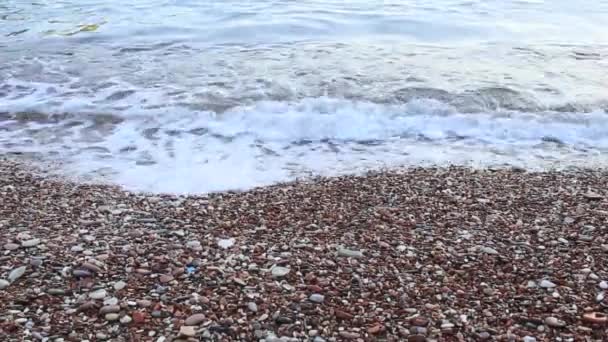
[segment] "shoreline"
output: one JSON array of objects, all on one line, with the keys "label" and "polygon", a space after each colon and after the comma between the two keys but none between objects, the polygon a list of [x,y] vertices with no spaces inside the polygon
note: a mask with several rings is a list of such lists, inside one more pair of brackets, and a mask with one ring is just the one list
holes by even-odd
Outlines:
[{"label": "shoreline", "polygon": [[13,280],[0,286],[0,334],[16,341],[28,336],[38,339],[137,341],[209,340],[273,341],[283,336],[298,341],[387,340],[391,341],[524,340],[608,340],[608,306],[608,266],[604,261],[608,256],[608,173],[604,170],[553,171],[529,173],[516,170],[475,170],[463,168],[421,168],[286,183],[240,192],[217,193],[201,196],[152,195],[127,192],[115,186],[70,183],[33,174],[18,163],[4,159],[0,168],[0,279]]}]

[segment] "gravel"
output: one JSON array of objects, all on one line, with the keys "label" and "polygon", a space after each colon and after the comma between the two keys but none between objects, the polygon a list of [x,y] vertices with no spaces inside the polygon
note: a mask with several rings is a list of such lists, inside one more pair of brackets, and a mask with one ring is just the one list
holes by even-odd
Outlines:
[{"label": "gravel", "polygon": [[[239,341],[266,340],[323,341],[511,341],[608,341],[608,304],[605,295],[608,272],[608,173],[588,170],[534,173],[506,169],[488,170],[418,168],[389,173],[318,179],[251,190],[199,196],[150,195],[126,192],[116,187],[66,182],[39,176],[6,159],[0,163],[0,315],[0,335],[9,340],[82,340],[143,341],[206,340]],[[25,247],[24,242],[39,239],[35,246]],[[45,260],[32,266],[31,260]]]}]

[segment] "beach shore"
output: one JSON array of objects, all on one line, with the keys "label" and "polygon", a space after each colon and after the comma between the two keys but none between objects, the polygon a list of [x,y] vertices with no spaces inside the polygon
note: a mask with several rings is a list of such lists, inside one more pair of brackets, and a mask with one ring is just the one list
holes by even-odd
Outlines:
[{"label": "beach shore", "polygon": [[608,341],[608,189],[608,172],[588,170],[536,173],[518,170],[420,169],[323,179],[265,187],[245,192],[186,197],[129,193],[115,187],[77,184],[39,177],[17,162],[0,160],[0,333],[1,340],[98,341],[169,341],[186,340],[257,341],[563,341]]}]

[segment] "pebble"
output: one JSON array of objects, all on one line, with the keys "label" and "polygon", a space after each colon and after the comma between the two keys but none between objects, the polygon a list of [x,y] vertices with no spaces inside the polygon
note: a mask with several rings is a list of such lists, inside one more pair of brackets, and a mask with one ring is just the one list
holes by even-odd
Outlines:
[{"label": "pebble", "polygon": [[161,283],[167,283],[173,280],[174,278],[174,277],[170,275],[166,275],[164,274],[160,276],[159,279]]},{"label": "pebble", "polygon": [[312,294],[311,296],[310,294],[309,300],[312,302],[319,303],[323,303],[325,298],[323,295],[319,294]]},{"label": "pebble", "polygon": [[12,243],[8,243],[4,245],[4,249],[11,251],[18,249],[20,246],[18,244]]},{"label": "pebble", "polygon": [[121,308],[119,305],[106,305],[101,308],[99,312],[103,315],[110,313],[116,313],[120,312]]},{"label": "pebble", "polygon": [[132,318],[130,316],[126,315],[120,318],[120,322],[121,324],[125,324],[125,325],[130,323],[132,320]]},{"label": "pebble", "polygon": [[116,281],[118,282],[114,283],[113,288],[117,291],[121,290],[125,288],[127,284],[123,281]]},{"label": "pebble", "polygon": [[285,267],[278,266],[274,266],[271,270],[271,273],[274,278],[278,278],[283,277],[290,273],[290,269]]},{"label": "pebble", "polygon": [[181,336],[190,337],[194,337],[196,334],[195,328],[191,326],[182,326],[180,329],[179,333]]},{"label": "pebble", "polygon": [[149,300],[137,300],[137,305],[138,305],[143,308],[146,308],[151,306],[152,304],[153,303]]},{"label": "pebble", "polygon": [[233,246],[234,245],[236,240],[234,238],[231,238],[227,239],[219,239],[218,242],[218,246],[224,249],[227,249]]},{"label": "pebble", "polygon": [[551,327],[562,327],[566,326],[566,323],[563,321],[555,317],[547,317],[545,320],[545,324]]},{"label": "pebble", "polygon": [[6,288],[10,285],[10,282],[4,279],[0,279],[0,290],[2,290]]},{"label": "pebble", "polygon": [[105,315],[105,319],[108,321],[115,321],[119,319],[120,315],[117,313],[109,313]]},{"label": "pebble", "polygon": [[25,248],[29,248],[34,247],[41,243],[41,240],[37,238],[33,239],[32,239],[24,241],[21,244],[21,246]]},{"label": "pebble", "polygon": [[201,243],[197,240],[191,240],[186,243],[186,247],[190,249],[198,251],[198,250],[202,250],[202,248]]},{"label": "pebble", "polygon": [[73,274],[75,277],[82,278],[90,277],[92,275],[89,271],[85,270],[84,270],[76,269],[78,270],[73,270]]},{"label": "pebble", "polygon": [[535,342],[537,341],[535,337],[530,336],[526,336],[523,338],[523,342]]},{"label": "pebble", "polygon": [[540,287],[545,288],[553,288],[557,286],[556,284],[548,280],[542,280],[540,283]]},{"label": "pebble", "polygon": [[185,325],[190,326],[194,326],[203,323],[206,318],[207,317],[203,314],[199,313],[198,314],[194,314],[188,317],[185,321]]},{"label": "pebble", "polygon": [[342,257],[346,257],[359,258],[363,257],[363,252],[357,250],[353,250],[344,248],[340,248],[339,250],[338,248],[338,255]]},{"label": "pebble", "polygon": [[84,262],[81,267],[94,273],[102,273],[103,271],[100,267],[91,263],[87,262]]},{"label": "pebble", "polygon": [[66,291],[62,289],[55,288],[51,288],[47,290],[47,293],[51,295],[65,295],[66,293]]},{"label": "pebble", "polygon": [[256,313],[258,310],[257,304],[254,302],[249,302],[247,305],[248,309],[252,312]]},{"label": "pebble", "polygon": [[22,276],[23,276],[26,270],[26,266],[22,266],[15,269],[14,269],[9,273],[8,278],[9,282],[13,283],[14,282]]},{"label": "pebble", "polygon": [[498,251],[490,247],[482,247],[481,251],[484,253],[492,255],[497,255],[499,254]]},{"label": "pebble", "polygon": [[599,286],[600,288],[605,290],[608,289],[608,282],[606,281],[601,281],[599,284]]},{"label": "pebble", "polygon": [[338,334],[342,337],[346,339],[356,339],[360,338],[360,334],[352,332],[342,331]]},{"label": "pebble", "polygon": [[107,296],[107,292],[103,289],[101,289],[89,293],[89,297],[92,299],[102,299],[106,297]]},{"label": "pebble", "polygon": [[72,251],[70,252],[77,253],[81,252],[85,249],[80,245],[74,245],[76,246],[72,246],[70,250]]}]

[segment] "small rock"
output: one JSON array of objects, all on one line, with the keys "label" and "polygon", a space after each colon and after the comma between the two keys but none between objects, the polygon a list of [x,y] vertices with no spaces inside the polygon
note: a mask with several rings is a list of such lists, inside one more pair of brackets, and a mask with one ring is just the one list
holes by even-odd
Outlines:
[{"label": "small rock", "polygon": [[88,262],[85,262],[81,267],[94,273],[102,273],[103,271],[101,268],[96,265],[93,264]]},{"label": "small rock", "polygon": [[161,283],[166,283],[171,282],[174,278],[173,276],[164,274],[160,276],[159,279]]},{"label": "small rock", "polygon": [[562,327],[566,326],[566,322],[562,321],[555,317],[547,317],[545,320],[545,324],[551,327]]},{"label": "small rock", "polygon": [[37,238],[35,238],[33,239],[27,240],[22,242],[21,245],[21,246],[25,248],[29,248],[34,247],[41,243],[41,240]]},{"label": "small rock", "polygon": [[557,285],[552,282],[548,280],[542,280],[540,283],[540,287],[545,288],[553,288],[557,286]]},{"label": "small rock", "polygon": [[291,318],[284,316],[280,316],[276,318],[275,321],[278,324],[289,324],[293,323],[293,320]]},{"label": "small rock", "polygon": [[0,290],[2,290],[6,288],[10,285],[10,282],[4,279],[0,279]]},{"label": "small rock", "polygon": [[411,325],[419,327],[424,327],[428,325],[430,320],[422,316],[417,316],[410,321]]},{"label": "small rock", "polygon": [[481,251],[484,253],[492,255],[497,255],[499,254],[498,251],[490,247],[485,247],[485,246],[481,248]]},{"label": "small rock", "polygon": [[193,250],[202,250],[202,248],[201,243],[197,240],[191,240],[186,243],[186,247]]},{"label": "small rock", "polygon": [[233,246],[234,245],[236,240],[234,238],[231,238],[227,239],[219,239],[218,242],[218,246],[224,249],[227,249]]},{"label": "small rock", "polygon": [[583,321],[594,325],[599,325],[603,326],[608,325],[608,316],[605,314],[598,312],[591,312],[583,315]]},{"label": "small rock", "polygon": [[599,284],[599,286],[600,288],[605,290],[608,289],[608,282],[606,281],[601,281]]},{"label": "small rock", "polygon": [[338,255],[342,257],[346,257],[359,258],[363,257],[363,253],[361,251],[348,249],[344,248],[340,248],[339,250],[338,248]]},{"label": "small rock", "polygon": [[319,303],[323,303],[324,301],[324,296],[320,294],[312,294],[311,296],[310,294],[309,300],[312,302]]},{"label": "small rock", "polygon": [[595,192],[590,190],[591,191],[589,191],[583,195],[586,199],[593,200],[599,200],[603,199],[603,196]]},{"label": "small rock", "polygon": [[207,317],[203,314],[199,313],[198,314],[194,314],[188,317],[185,321],[185,325],[190,326],[195,326],[201,324],[206,318]]},{"label": "small rock", "polygon": [[5,250],[9,250],[10,251],[18,249],[20,246],[18,244],[12,243],[8,243],[3,246]]},{"label": "small rock", "polygon": [[153,303],[149,300],[137,300],[137,305],[144,308],[150,307],[152,304]]},{"label": "small rock", "polygon": [[337,318],[345,320],[350,320],[354,318],[355,317],[351,314],[347,312],[341,310],[337,310],[337,308],[334,312],[336,317]]},{"label": "small rock", "polygon": [[119,319],[120,315],[117,313],[109,313],[105,315],[105,319],[108,321],[115,321]]},{"label": "small rock", "polygon": [[352,332],[342,331],[338,334],[342,337],[346,339],[356,339],[360,338],[360,334]]},{"label": "small rock", "polygon": [[257,304],[254,302],[249,302],[247,305],[248,309],[252,312],[256,313],[258,310]]},{"label": "small rock", "polygon": [[119,305],[106,305],[101,308],[99,312],[103,315],[110,313],[116,313],[120,312],[121,308]]},{"label": "small rock", "polygon": [[530,336],[526,336],[523,338],[523,342],[535,342],[537,341],[535,337]]},{"label": "small rock", "polygon": [[9,282],[13,283],[14,282],[22,276],[23,276],[26,270],[26,268],[24,265],[13,270],[9,273],[8,278]]},{"label": "small rock", "polygon": [[47,293],[51,295],[59,295],[57,296],[65,295],[66,293],[66,291],[62,289],[54,288],[52,288],[47,290]]},{"label": "small rock", "polygon": [[107,292],[103,289],[101,289],[89,293],[89,297],[92,299],[102,299],[106,297],[107,296]]},{"label": "small rock", "polygon": [[72,251],[70,252],[78,253],[83,251],[84,249],[83,247],[79,245],[74,245],[76,246],[72,246],[70,250]]},{"label": "small rock", "polygon": [[409,336],[407,341],[410,342],[426,342],[427,340],[425,336],[424,335],[416,334],[417,335],[413,335]]},{"label": "small rock", "polygon": [[77,270],[73,270],[73,275],[78,278],[84,278],[89,277],[92,275],[89,271],[85,270],[75,269]]},{"label": "small rock", "polygon": [[181,336],[190,337],[194,337],[196,334],[195,328],[191,326],[182,326],[180,329],[179,333]]},{"label": "small rock", "polygon": [[120,322],[121,324],[125,324],[125,325],[130,323],[132,320],[132,318],[130,316],[126,315],[120,318]]},{"label": "small rock", "polygon": [[271,273],[274,278],[278,278],[286,276],[290,271],[290,269],[285,267],[278,266],[274,266],[271,270]]},{"label": "small rock", "polygon": [[125,288],[127,284],[123,281],[117,281],[113,286],[116,291],[117,291],[121,290]]}]

